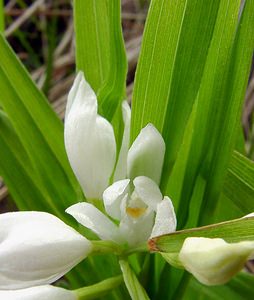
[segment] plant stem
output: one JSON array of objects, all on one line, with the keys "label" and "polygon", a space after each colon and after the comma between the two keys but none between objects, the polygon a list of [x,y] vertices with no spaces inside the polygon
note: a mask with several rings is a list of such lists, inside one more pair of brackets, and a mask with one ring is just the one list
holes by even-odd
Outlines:
[{"label": "plant stem", "polygon": [[131,248],[124,252],[123,255],[127,255],[126,256],[134,254],[140,252],[148,252],[149,248],[148,250],[148,246],[146,242],[145,244],[143,244],[134,248]]},{"label": "plant stem", "polygon": [[120,255],[124,252],[125,248],[113,242],[109,241],[91,241],[93,246],[93,250],[91,254],[112,254]]},{"label": "plant stem", "polygon": [[82,300],[95,299],[104,296],[105,294],[119,286],[123,281],[123,279],[122,275],[118,275],[120,276],[113,277],[102,281],[96,284],[90,286],[77,289],[73,291],[77,296],[78,300]]}]

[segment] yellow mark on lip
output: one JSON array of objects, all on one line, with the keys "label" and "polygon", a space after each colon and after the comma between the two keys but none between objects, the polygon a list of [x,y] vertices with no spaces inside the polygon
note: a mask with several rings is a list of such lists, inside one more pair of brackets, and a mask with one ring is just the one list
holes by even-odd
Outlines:
[{"label": "yellow mark on lip", "polygon": [[136,218],[140,217],[141,216],[145,213],[146,209],[145,207],[140,208],[136,207],[127,207],[126,209],[127,215],[128,213],[131,217]]}]

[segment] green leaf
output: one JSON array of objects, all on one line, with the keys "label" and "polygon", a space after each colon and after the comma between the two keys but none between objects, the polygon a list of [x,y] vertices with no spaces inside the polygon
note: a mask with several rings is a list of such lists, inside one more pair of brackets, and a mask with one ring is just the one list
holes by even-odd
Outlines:
[{"label": "green leaf", "polygon": [[[202,224],[212,222],[217,201],[219,197],[227,167],[236,140],[243,96],[247,81],[252,52],[253,36],[252,16],[251,12],[253,8],[249,7],[254,2],[248,2],[240,21],[238,17],[240,1],[222,1],[220,6],[213,37],[209,51],[206,64],[197,99],[197,104],[195,122],[193,129],[193,134],[185,170],[178,213],[178,223],[180,228],[186,225],[188,217],[188,226],[196,226],[199,222]],[[202,179],[204,182],[201,188]],[[223,215],[219,217],[223,220]],[[176,178],[170,180],[176,181]]]},{"label": "green leaf", "polygon": [[[217,128],[214,137],[214,147],[212,151],[212,158],[208,168],[207,169],[207,184],[203,203],[206,213],[201,212],[200,223],[203,224],[209,221],[209,216],[212,221],[214,207],[221,191],[227,168],[229,162],[235,145],[238,132],[238,125],[240,121],[242,111],[242,107],[246,88],[248,81],[254,46],[254,16],[253,12],[254,8],[254,1],[246,1],[237,29],[229,64],[222,91],[221,96],[222,103],[220,103],[221,109],[221,113],[217,122],[216,123]],[[214,111],[218,114],[218,106]],[[210,130],[209,136],[211,136],[211,132]]]},{"label": "green leaf", "polygon": [[104,0],[96,1],[98,0],[74,0],[74,19],[75,29],[76,51],[76,61],[77,69],[83,71],[88,81],[96,93],[100,87],[101,87],[109,72],[109,59],[110,51],[109,34],[108,1]]},{"label": "green leaf", "polygon": [[[12,126],[6,115],[0,110],[0,155],[1,159],[0,168],[0,174],[3,176],[11,194],[16,201],[19,209],[23,210],[27,209],[32,210],[40,210],[47,211],[47,204],[48,196],[40,189],[40,185],[38,184],[38,180],[26,153]],[[52,211],[57,212],[54,205],[48,204],[51,208]]]},{"label": "green leaf", "polygon": [[243,272],[232,278],[230,282],[224,285],[218,286],[210,287],[203,285],[197,281],[193,276],[188,283],[188,287],[185,292],[181,299],[184,300],[194,299],[198,297],[199,300],[241,300],[252,299],[253,295],[253,289],[254,279],[253,275]]},{"label": "green leaf", "polygon": [[182,247],[184,240],[189,237],[198,237],[217,238],[221,238],[230,243],[234,243],[249,240],[254,240],[254,216],[249,216],[251,217],[246,217],[216,224],[195,228],[178,231],[170,234],[157,237],[150,240],[149,241],[150,250],[155,251],[170,253],[179,253]]},{"label": "green leaf", "polygon": [[254,211],[254,162],[245,157],[241,154],[235,151],[232,156],[232,157],[227,173],[223,187],[223,193],[236,204],[236,206],[240,208],[242,212],[246,214],[251,211]]},{"label": "green leaf", "polygon": [[144,289],[139,282],[135,274],[131,268],[126,260],[121,259],[119,262],[120,264],[121,269],[123,273],[123,276],[125,284],[127,288],[132,299],[133,300],[149,300],[149,298]]},{"label": "green leaf", "polygon": [[119,0],[108,1],[109,19],[109,40],[108,42],[110,46],[109,65],[109,71],[105,81],[98,93],[98,99],[102,113],[108,120],[112,120],[117,109],[121,104],[124,98],[126,97],[125,92],[126,81],[127,67],[127,61],[123,37],[122,33],[121,20],[121,1]]},{"label": "green leaf", "polygon": [[0,86],[1,92],[0,99],[0,103],[7,114],[15,132],[20,140],[37,175],[40,180],[40,184],[51,198],[60,213],[64,212],[64,209],[77,201],[79,187],[77,182],[68,163],[63,143],[63,126],[61,122],[55,114],[45,98],[32,81],[28,74],[8,45],[2,35],[0,35]]},{"label": "green leaf", "polygon": [[121,0],[108,1],[104,0],[99,1],[93,0],[83,1],[79,0],[75,0],[74,5],[75,26],[76,38],[76,50],[77,68],[84,71],[86,78],[98,95],[99,107],[100,113],[111,122],[115,113],[125,96],[125,90],[127,67],[127,62],[121,26]]},{"label": "green leaf", "polygon": [[185,127],[192,109],[200,84],[218,10],[219,1],[190,1],[186,0],[174,1],[167,0],[165,1],[152,1],[147,20],[142,44],[142,48],[138,64],[135,80],[133,96],[131,133],[134,140],[141,128],[151,121],[157,128],[162,133],[167,146],[166,151],[164,177],[164,181],[168,177],[176,158],[177,152],[180,146],[183,136]]}]

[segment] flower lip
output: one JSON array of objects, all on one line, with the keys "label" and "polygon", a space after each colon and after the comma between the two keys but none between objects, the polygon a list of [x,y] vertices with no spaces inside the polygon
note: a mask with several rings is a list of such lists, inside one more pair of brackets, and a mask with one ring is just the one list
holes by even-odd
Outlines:
[{"label": "flower lip", "polygon": [[141,207],[126,207],[126,213],[133,218],[138,218],[145,214],[146,210],[147,210],[147,208]]}]

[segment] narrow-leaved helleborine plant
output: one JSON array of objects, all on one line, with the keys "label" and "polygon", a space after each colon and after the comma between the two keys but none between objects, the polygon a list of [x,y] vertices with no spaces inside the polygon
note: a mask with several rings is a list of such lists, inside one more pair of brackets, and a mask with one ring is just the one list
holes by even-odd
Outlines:
[{"label": "narrow-leaved helleborine plant", "polygon": [[[146,244],[149,239],[156,241],[160,236],[174,234],[176,227],[176,218],[173,205],[168,196],[163,196],[159,188],[164,160],[165,144],[161,135],[151,123],[142,129],[129,149],[131,112],[127,101],[122,102],[122,110],[124,125],[123,136],[119,156],[116,152],[116,144],[113,127],[107,120],[98,114],[98,105],[96,96],[80,71],[77,76],[68,97],[65,121],[65,143],[68,159],[88,201],[75,204],[65,210],[81,224],[95,233],[101,241],[101,245],[111,242],[111,252],[125,257],[137,250],[148,251]],[[0,215],[1,237],[0,260],[0,296],[6,299],[64,299],[68,300],[81,299],[80,292],[70,291],[48,285],[58,279],[90,254],[98,251],[98,243],[90,241],[53,215],[42,212],[15,212]],[[176,258],[180,266],[192,273],[201,282],[208,285],[222,284],[226,282],[242,268],[245,261],[253,256],[254,248],[253,242],[227,243],[222,239],[197,238],[193,237],[185,240]],[[127,266],[120,259],[121,270]],[[120,284],[118,277],[112,286]],[[98,200],[101,205],[95,206]]]}]

